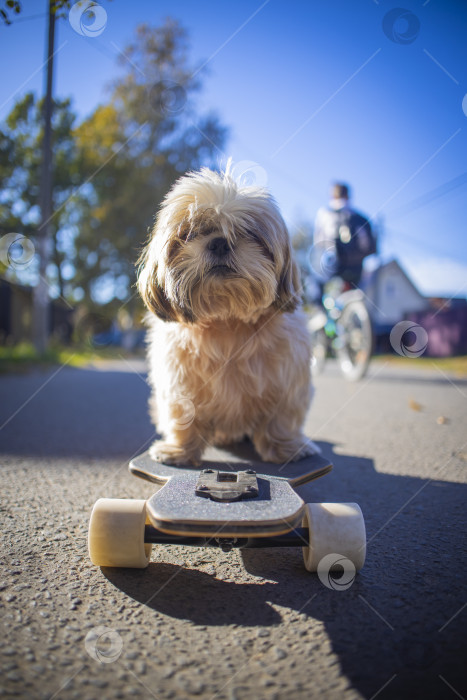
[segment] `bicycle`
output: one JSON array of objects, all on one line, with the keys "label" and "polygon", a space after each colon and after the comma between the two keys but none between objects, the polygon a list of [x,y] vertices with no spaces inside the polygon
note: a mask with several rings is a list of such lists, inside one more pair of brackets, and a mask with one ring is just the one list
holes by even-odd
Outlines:
[{"label": "bicycle", "polygon": [[319,374],[323,371],[328,354],[334,354],[337,359],[341,371],[345,378],[352,381],[358,381],[366,374],[370,362],[374,341],[374,336],[371,320],[364,299],[364,295],[362,291],[356,288],[352,288],[339,278],[333,278],[326,284],[322,297],[322,306],[316,306],[311,315],[308,324],[312,339],[313,357],[313,370],[315,374]]}]

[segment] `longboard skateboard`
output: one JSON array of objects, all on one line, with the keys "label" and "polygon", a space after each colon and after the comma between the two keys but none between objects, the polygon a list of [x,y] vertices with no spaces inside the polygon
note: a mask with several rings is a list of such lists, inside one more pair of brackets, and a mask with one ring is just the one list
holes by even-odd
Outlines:
[{"label": "longboard skateboard", "polygon": [[332,468],[332,464],[319,454],[281,465],[261,461],[250,444],[246,442],[223,448],[208,448],[201,466],[172,466],[154,461],[147,452],[135,457],[129,464],[130,473],[161,486],[148,500],[112,499],[99,499],[93,508],[89,528],[89,550],[92,563],[101,566],[143,568],[148,566],[152,544],[176,544],[221,547],[225,552],[235,548],[302,546],[306,569],[319,572],[319,564],[332,554],[340,560],[350,561],[356,571],[362,567],[365,559],[366,537],[363,517],[358,504],[315,503],[306,505],[295,488],[326,475]]}]

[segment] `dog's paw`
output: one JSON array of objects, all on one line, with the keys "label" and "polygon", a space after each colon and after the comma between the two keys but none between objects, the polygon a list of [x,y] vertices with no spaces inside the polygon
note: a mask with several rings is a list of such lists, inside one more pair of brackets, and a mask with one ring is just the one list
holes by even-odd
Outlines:
[{"label": "dog's paw", "polygon": [[290,461],[297,461],[306,457],[311,456],[317,454],[321,454],[321,448],[315,443],[312,440],[305,438],[303,444],[299,449],[298,453],[291,458]]},{"label": "dog's paw", "polygon": [[257,445],[255,446],[263,461],[278,463],[283,463],[294,462],[315,454],[321,454],[321,449],[311,440],[302,435],[301,438],[296,440],[291,440],[290,442],[270,443],[261,447]]},{"label": "dog's paw", "polygon": [[181,447],[167,442],[157,441],[149,448],[149,453],[152,459],[157,462],[172,466],[198,466],[201,462],[199,454],[188,452]]}]

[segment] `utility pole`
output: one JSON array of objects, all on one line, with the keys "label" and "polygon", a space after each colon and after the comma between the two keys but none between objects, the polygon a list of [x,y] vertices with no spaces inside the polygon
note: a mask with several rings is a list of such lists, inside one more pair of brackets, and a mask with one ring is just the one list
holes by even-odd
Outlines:
[{"label": "utility pole", "polygon": [[41,223],[39,227],[37,239],[37,251],[39,258],[39,277],[33,293],[33,336],[35,348],[41,354],[47,349],[49,334],[49,292],[47,278],[47,268],[50,258],[52,203],[52,120],[53,102],[52,98],[53,86],[53,66],[55,31],[55,15],[54,0],[47,0],[48,8],[48,32],[46,86],[46,92],[44,104],[44,130],[42,164],[40,191]]}]

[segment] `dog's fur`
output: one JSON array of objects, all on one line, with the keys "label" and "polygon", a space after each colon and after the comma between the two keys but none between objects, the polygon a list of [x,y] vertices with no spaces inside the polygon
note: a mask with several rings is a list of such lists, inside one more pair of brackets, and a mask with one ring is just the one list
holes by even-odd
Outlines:
[{"label": "dog's fur", "polygon": [[302,427],[312,394],[310,371],[310,341],[300,307],[299,274],[292,256],[288,232],[276,204],[265,189],[238,185],[227,171],[220,174],[207,169],[181,177],[165,198],[141,262],[138,284],[142,298],[151,312],[148,349],[150,381],[153,391],[150,402],[151,416],[165,440],[152,444],[152,458],[172,464],[198,463],[206,445],[230,443],[250,436],[261,459],[279,463],[299,459],[316,451],[316,446],[301,433]]}]

